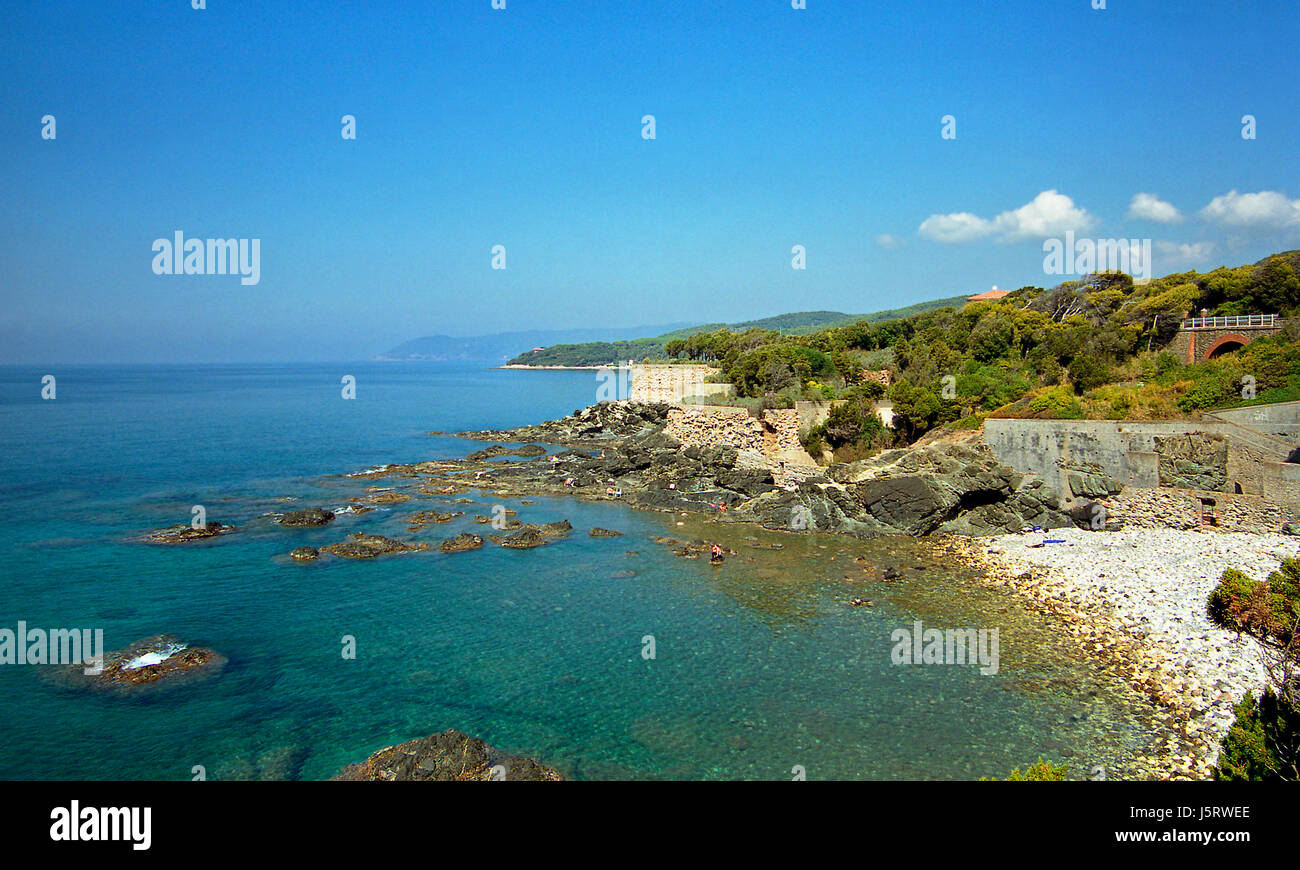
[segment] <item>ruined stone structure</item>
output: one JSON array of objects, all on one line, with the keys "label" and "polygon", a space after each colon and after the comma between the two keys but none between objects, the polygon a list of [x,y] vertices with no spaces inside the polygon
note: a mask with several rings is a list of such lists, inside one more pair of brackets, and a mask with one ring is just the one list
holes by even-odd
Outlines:
[{"label": "ruined stone structure", "polygon": [[629,386],[627,399],[634,402],[645,403],[663,402],[673,404],[691,403],[714,395],[734,395],[734,386],[729,383],[708,383],[707,378],[720,374],[720,369],[702,365],[663,364],[659,365],[632,365],[629,370]]},{"label": "ruined stone structure", "polygon": [[796,409],[772,409],[763,412],[761,418],[756,418],[744,407],[686,405],[670,409],[665,432],[688,446],[732,446],[738,450],[738,463],[745,466],[770,468],[778,485],[788,485],[822,471],[803,448],[800,438],[800,412]]},{"label": "ruined stone structure", "polygon": [[1168,349],[1186,363],[1200,362],[1239,348],[1258,338],[1275,333],[1282,328],[1284,321],[1277,314],[1217,317],[1185,318]]}]

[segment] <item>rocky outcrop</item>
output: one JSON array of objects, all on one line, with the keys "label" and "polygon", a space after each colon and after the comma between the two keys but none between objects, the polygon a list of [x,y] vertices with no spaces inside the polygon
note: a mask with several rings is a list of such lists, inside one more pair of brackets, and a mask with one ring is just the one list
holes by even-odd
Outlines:
[{"label": "rocky outcrop", "polygon": [[164,634],[143,639],[119,650],[104,653],[102,665],[98,673],[85,673],[90,668],[86,663],[53,666],[45,669],[42,675],[50,681],[65,688],[117,694],[132,694],[165,686],[172,687],[214,674],[223,669],[227,662],[226,657],[211,649],[190,647],[173,634]]},{"label": "rocky outcrop", "polygon": [[623,533],[615,530],[611,530],[598,527],[594,527],[588,533],[590,537],[621,537]]},{"label": "rocky outcrop", "polygon": [[414,532],[422,530],[429,524],[443,524],[463,515],[463,512],[454,511],[445,513],[434,510],[416,511],[407,517],[408,530]]},{"label": "rocky outcrop", "polygon": [[1226,487],[1228,476],[1228,441],[1220,434],[1189,433],[1170,437],[1155,437],[1154,442],[1158,454],[1159,486],[1184,489],[1223,491]]},{"label": "rocky outcrop", "polygon": [[482,440],[515,442],[538,441],[564,445],[587,444],[612,444],[663,429],[670,406],[665,404],[602,403],[577,411],[569,417],[512,430],[488,430],[460,433],[461,437]]},{"label": "rocky outcrop", "polygon": [[413,496],[391,490],[376,489],[363,496],[354,497],[351,501],[356,504],[371,505],[380,505],[400,503],[410,500]]},{"label": "rocky outcrop", "polygon": [[461,533],[455,537],[446,540],[439,546],[439,550],[445,553],[461,552],[481,548],[484,542],[482,537],[468,533]]},{"label": "rocky outcrop", "polygon": [[1068,474],[1068,484],[1072,495],[1078,498],[1103,498],[1121,491],[1122,486],[1114,479],[1100,473],[1078,470],[1071,470]]},{"label": "rocky outcrop", "polygon": [[362,762],[349,765],[331,779],[337,781],[560,781],[565,778],[557,771],[530,758],[506,753],[482,741],[455,730],[450,730],[379,750]]},{"label": "rocky outcrop", "polygon": [[491,536],[492,540],[503,547],[514,549],[526,549],[541,546],[548,542],[548,537],[535,527],[527,527],[504,537],[495,535]]},{"label": "rocky outcrop", "polygon": [[416,550],[423,550],[428,548],[427,544],[408,545],[379,535],[360,533],[354,533],[348,540],[321,548],[326,551],[345,558],[354,559],[370,559],[387,554]]},{"label": "rocky outcrop", "polygon": [[332,511],[320,508],[308,508],[289,512],[278,517],[276,521],[281,525],[293,527],[316,527],[326,525],[336,517]]},{"label": "rocky outcrop", "polygon": [[195,528],[187,524],[180,524],[155,531],[146,536],[146,540],[151,543],[170,545],[179,544],[218,537],[235,532],[235,527],[212,521],[208,521],[199,528]]},{"label": "rocky outcrop", "polygon": [[495,445],[470,454],[467,458],[473,460],[512,456],[531,458],[545,455],[547,451],[544,447],[536,444],[529,444],[518,448],[507,448],[500,445]]},{"label": "rocky outcrop", "polygon": [[[728,444],[684,444],[665,432],[667,414],[663,406],[598,405],[562,420],[510,432],[469,433],[473,436],[516,442],[550,435],[571,445],[569,449],[542,459],[486,465],[481,461],[449,461],[390,467],[391,473],[409,475],[436,471],[440,479],[421,486],[441,491],[467,486],[490,488],[499,497],[559,493],[594,499],[616,499],[644,509],[705,512],[725,521],[753,522],[790,531],[817,530],[862,535],[947,533],[973,535],[999,534],[1032,526],[1055,528],[1074,525],[1076,521],[1062,511],[1061,496],[1037,477],[1022,475],[1003,465],[979,441],[937,440],[849,464],[835,464],[800,479],[775,480],[771,468],[753,465],[743,450]],[[493,538],[503,546],[523,548],[542,545],[546,536],[525,526],[506,538]],[[1100,481],[1104,491],[1109,491],[1109,481]]]},{"label": "rocky outcrop", "polygon": [[319,549],[309,546],[301,546],[291,551],[289,555],[293,560],[301,562],[310,561],[315,561],[319,555]]}]

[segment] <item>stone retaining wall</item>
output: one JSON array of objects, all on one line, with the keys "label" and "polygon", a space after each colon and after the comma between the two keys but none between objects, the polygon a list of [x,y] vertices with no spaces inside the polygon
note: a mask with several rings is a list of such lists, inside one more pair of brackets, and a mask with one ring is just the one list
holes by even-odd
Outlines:
[{"label": "stone retaining wall", "polygon": [[[1120,521],[1127,527],[1146,528],[1202,529],[1208,531],[1278,533],[1284,524],[1296,521],[1296,510],[1257,496],[1208,491],[1161,489],[1130,487],[1117,495],[1097,501],[1106,508],[1108,519]],[[1202,497],[1214,499],[1219,515],[1218,525],[1202,525]],[[1170,553],[1171,560],[1177,558],[1177,553]]]}]

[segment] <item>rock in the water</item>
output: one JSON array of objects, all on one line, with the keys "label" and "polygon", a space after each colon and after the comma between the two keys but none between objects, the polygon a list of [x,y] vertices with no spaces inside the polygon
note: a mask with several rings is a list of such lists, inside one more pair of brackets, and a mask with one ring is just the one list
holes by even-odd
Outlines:
[{"label": "rock in the water", "polygon": [[482,547],[484,542],[482,537],[468,533],[461,533],[455,537],[443,541],[439,548],[442,552],[447,553],[460,552],[475,549]]},{"label": "rock in the water", "polygon": [[104,653],[102,667],[98,674],[86,674],[87,664],[72,664],[53,666],[43,669],[42,676],[64,688],[121,694],[127,694],[164,686],[171,687],[219,672],[227,663],[226,657],[211,649],[190,647],[174,635],[164,634],[143,639],[119,650]]},{"label": "rock in the water", "polygon": [[546,451],[544,447],[536,444],[530,444],[517,448],[506,448],[499,445],[495,445],[468,455],[466,459],[475,460],[507,456],[515,456],[529,458],[545,455]]},{"label": "rock in the water", "polygon": [[615,530],[611,530],[598,527],[594,527],[589,532],[589,537],[620,537],[623,533]]},{"label": "rock in the water", "polygon": [[544,524],[538,527],[542,534],[549,536],[560,536],[568,534],[573,528],[571,523],[567,520],[560,521]]},{"label": "rock in the water", "polygon": [[317,559],[319,555],[319,549],[309,546],[300,546],[289,553],[290,557],[296,561],[313,561]]},{"label": "rock in the water", "polygon": [[378,505],[399,503],[411,500],[412,496],[392,490],[379,490],[363,496],[354,497],[351,501],[359,504]]},{"label": "rock in the water", "polygon": [[433,523],[442,524],[463,515],[460,511],[444,513],[434,510],[425,510],[416,512],[407,517],[408,529],[413,532],[421,530],[429,524]]},{"label": "rock in the water", "polygon": [[187,524],[181,524],[159,530],[149,534],[146,540],[152,543],[167,544],[177,544],[216,537],[235,532],[235,527],[212,521],[208,521],[201,527],[196,529]]},{"label": "rock in the water", "polygon": [[326,551],[345,558],[358,559],[368,559],[391,553],[427,549],[427,544],[408,545],[383,536],[363,533],[354,533],[348,540],[321,548]]},{"label": "rock in the water", "polygon": [[544,545],[548,539],[539,529],[532,527],[527,527],[503,537],[493,535],[492,539],[502,547],[520,549],[532,548]]},{"label": "rock in the water", "polygon": [[362,762],[349,765],[331,779],[337,781],[561,781],[565,778],[557,771],[532,759],[503,752],[482,741],[450,728],[443,732],[379,750]]},{"label": "rock in the water", "polygon": [[285,526],[322,526],[327,524],[335,518],[335,514],[331,511],[320,508],[308,508],[285,513],[277,519],[278,523]]}]

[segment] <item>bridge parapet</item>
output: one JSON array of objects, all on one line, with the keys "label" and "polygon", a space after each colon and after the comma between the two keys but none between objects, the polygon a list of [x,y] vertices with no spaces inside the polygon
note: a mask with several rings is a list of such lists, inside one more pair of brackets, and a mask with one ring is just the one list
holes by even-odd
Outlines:
[{"label": "bridge parapet", "polygon": [[1281,325],[1280,315],[1274,314],[1265,315],[1246,315],[1192,318],[1188,318],[1183,321],[1180,328],[1188,330],[1219,329],[1235,329],[1258,328],[1273,330],[1279,329]]},{"label": "bridge parapet", "polygon": [[1259,338],[1280,331],[1286,322],[1279,314],[1257,314],[1214,317],[1185,318],[1167,349],[1187,363],[1201,362],[1222,351],[1235,349]]}]

